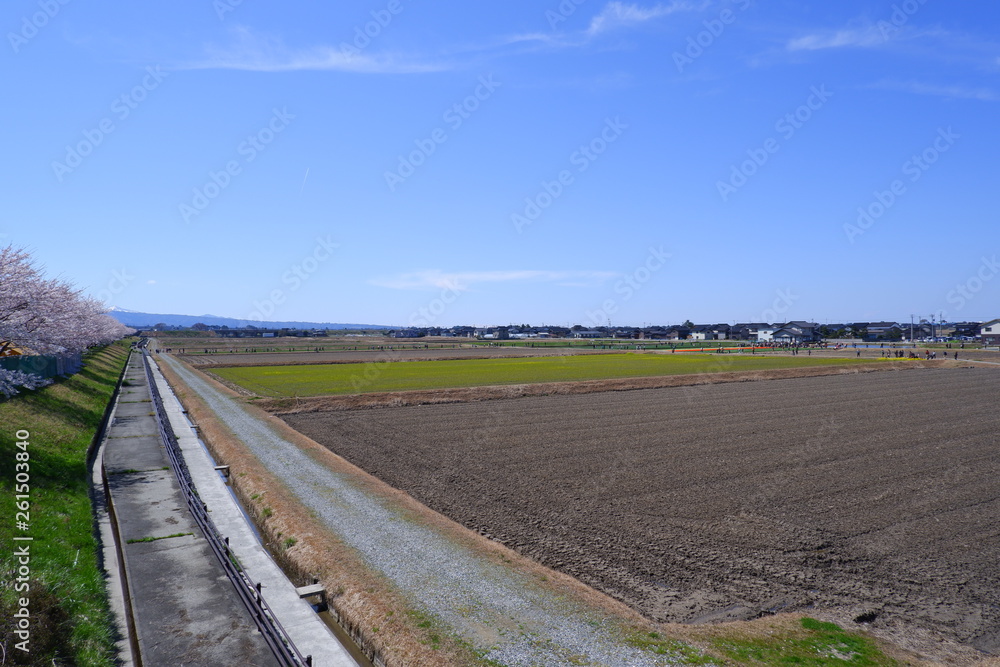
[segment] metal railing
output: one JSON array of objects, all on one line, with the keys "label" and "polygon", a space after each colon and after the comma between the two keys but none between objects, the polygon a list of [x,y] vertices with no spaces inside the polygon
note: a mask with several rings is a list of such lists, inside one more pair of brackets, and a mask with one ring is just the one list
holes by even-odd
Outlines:
[{"label": "metal railing", "polygon": [[312,667],[312,655],[303,657],[261,594],[261,585],[251,580],[229,547],[229,538],[222,538],[208,514],[208,509],[198,495],[165,410],[152,370],[148,351],[143,347],[143,363],[148,384],[155,408],[156,418],[161,437],[182,491],[192,514],[255,622],[264,639],[283,667]]}]

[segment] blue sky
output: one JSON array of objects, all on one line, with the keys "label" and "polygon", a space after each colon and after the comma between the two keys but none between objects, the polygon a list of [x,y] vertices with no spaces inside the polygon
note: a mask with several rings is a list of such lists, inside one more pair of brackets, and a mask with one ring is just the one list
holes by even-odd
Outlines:
[{"label": "blue sky", "polygon": [[1000,317],[996,165],[1000,136],[1000,8],[988,0],[824,3],[692,0],[630,3],[592,0],[417,3],[409,0],[273,3],[231,0],[143,3],[13,0],[3,5],[3,136],[1,242],[27,247],[48,270],[115,306],[134,310],[290,320],[432,325],[530,323],[627,325],[805,319],[830,322],[936,316],[953,321]]}]

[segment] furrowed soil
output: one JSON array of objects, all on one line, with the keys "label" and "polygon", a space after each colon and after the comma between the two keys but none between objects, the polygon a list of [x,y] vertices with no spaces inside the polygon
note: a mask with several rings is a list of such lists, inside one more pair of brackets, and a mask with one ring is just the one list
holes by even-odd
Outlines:
[{"label": "furrowed soil", "polygon": [[462,524],[616,598],[657,622],[691,622],[745,619],[779,611],[810,610],[851,625],[855,618],[876,634],[919,652],[934,654],[936,642],[947,638],[995,655],[1000,653],[1000,434],[996,398],[1000,393],[1000,369],[941,368],[573,395],[538,396],[477,402],[285,415],[290,425],[358,466]]}]

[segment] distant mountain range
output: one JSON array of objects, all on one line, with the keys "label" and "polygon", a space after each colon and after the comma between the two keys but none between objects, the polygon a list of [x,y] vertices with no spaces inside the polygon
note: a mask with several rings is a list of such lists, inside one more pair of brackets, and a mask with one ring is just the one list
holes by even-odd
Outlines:
[{"label": "distant mountain range", "polygon": [[342,323],[323,323],[296,321],[267,321],[247,320],[211,315],[196,316],[175,314],[160,314],[137,312],[113,307],[108,314],[127,326],[138,328],[148,328],[160,323],[170,326],[189,327],[197,323],[213,326],[227,326],[231,328],[240,328],[253,325],[259,328],[338,329],[389,329],[394,327],[381,325]]}]

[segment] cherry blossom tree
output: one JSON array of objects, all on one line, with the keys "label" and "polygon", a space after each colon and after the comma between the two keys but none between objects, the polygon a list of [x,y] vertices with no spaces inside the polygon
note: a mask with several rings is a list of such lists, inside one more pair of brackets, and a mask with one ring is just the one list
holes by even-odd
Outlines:
[{"label": "cherry blossom tree", "polygon": [[[111,342],[134,332],[107,315],[107,308],[100,302],[84,296],[69,283],[56,279],[46,279],[33,264],[30,254],[22,249],[8,246],[0,249],[0,356],[14,348],[28,354],[62,355],[81,352],[92,346]],[[16,392],[16,387],[34,388],[46,382],[37,375],[0,369],[0,394],[8,396]]]},{"label": "cherry blossom tree", "polygon": [[34,389],[43,387],[51,383],[51,380],[45,379],[37,375],[25,373],[20,371],[12,371],[0,368],[0,395],[7,397],[19,393],[19,389]]}]

